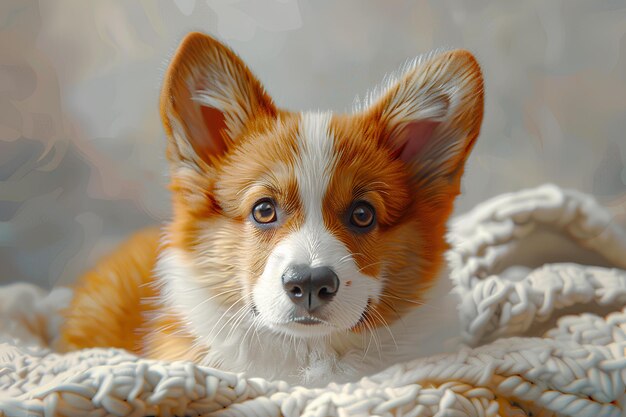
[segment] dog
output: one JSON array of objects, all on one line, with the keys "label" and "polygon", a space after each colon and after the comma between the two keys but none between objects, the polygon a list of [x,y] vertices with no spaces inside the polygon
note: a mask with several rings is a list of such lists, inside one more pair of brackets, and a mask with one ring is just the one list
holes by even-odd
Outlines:
[{"label": "dog", "polygon": [[352,113],[309,112],[297,113],[279,108],[235,52],[208,35],[193,32],[184,38],[166,72],[159,106],[167,140],[173,210],[172,220],[161,228],[140,231],[79,280],[60,335],[58,350],[67,351],[89,347],[120,347],[149,358],[188,361],[256,376],[315,386],[354,380],[397,362],[444,350],[437,333],[455,334],[456,309],[444,268],[446,224],[459,190],[465,163],[479,134],[483,113],[483,83],[480,67],[472,54],[462,49],[429,54],[409,62],[357,105]]}]

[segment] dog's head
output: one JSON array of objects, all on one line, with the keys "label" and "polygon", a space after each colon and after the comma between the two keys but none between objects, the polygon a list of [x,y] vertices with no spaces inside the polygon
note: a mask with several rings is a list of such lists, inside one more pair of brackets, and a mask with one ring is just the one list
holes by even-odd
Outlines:
[{"label": "dog's head", "polygon": [[483,88],[480,68],[470,53],[459,50],[430,55],[413,61],[360,104],[353,114],[295,113],[279,109],[244,63],[228,48],[207,35],[193,33],[182,42],[167,72],[160,107],[168,139],[175,216],[167,232],[167,243],[183,254],[194,273],[181,279],[196,281],[197,300],[207,300],[256,317],[255,323],[290,335],[305,336],[326,335],[336,331],[358,331],[391,323],[421,302],[440,269],[446,245],[444,238],[446,222],[458,191],[464,164],[479,133],[483,111]]}]

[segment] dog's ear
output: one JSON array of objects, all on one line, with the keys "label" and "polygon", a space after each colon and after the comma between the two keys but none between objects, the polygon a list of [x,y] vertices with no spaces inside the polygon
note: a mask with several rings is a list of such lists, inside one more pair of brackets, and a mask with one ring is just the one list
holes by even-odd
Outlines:
[{"label": "dog's ear", "polygon": [[252,119],[262,117],[276,117],[277,111],[271,99],[264,90],[261,84],[236,54],[227,47],[211,37],[201,33],[190,33],[181,43],[167,70],[161,95],[161,116],[168,138],[168,156],[171,162],[176,165],[182,164],[196,169],[214,165],[245,131],[247,125]]},{"label": "dog's ear", "polygon": [[483,83],[480,68],[473,56],[468,52],[461,49],[419,59],[413,62],[396,78],[392,78],[382,92],[374,99],[370,98],[364,116],[381,126],[381,143],[392,149],[394,156],[411,165],[419,184],[435,178],[446,178],[453,182],[459,180],[463,170],[464,163],[479,133],[483,114]]}]

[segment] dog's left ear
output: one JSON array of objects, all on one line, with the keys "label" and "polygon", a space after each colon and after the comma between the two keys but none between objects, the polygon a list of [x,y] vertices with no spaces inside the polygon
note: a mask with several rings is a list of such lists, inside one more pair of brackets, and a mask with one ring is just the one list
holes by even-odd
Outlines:
[{"label": "dog's left ear", "polygon": [[411,166],[419,183],[429,182],[435,179],[445,179],[458,183],[462,174],[464,163],[479,133],[483,114],[483,82],[480,68],[475,59],[468,51],[456,50],[425,58],[416,60],[399,78],[390,82],[381,96],[372,102],[365,111],[364,116],[380,125],[382,145],[391,148],[395,156]]}]

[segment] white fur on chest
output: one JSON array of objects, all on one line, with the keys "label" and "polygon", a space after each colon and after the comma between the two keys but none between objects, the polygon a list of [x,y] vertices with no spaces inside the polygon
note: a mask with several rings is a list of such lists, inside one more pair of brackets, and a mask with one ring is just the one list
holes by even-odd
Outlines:
[{"label": "white fur on chest", "polygon": [[201,364],[235,372],[244,372],[249,375],[318,387],[329,382],[343,382],[356,380],[363,376],[379,371],[395,363],[430,354],[443,352],[455,346],[454,338],[460,334],[460,330],[455,297],[449,294],[450,284],[447,277],[440,278],[437,285],[430,290],[430,300],[395,322],[388,328],[381,328],[357,334],[351,332],[335,333],[328,336],[306,338],[279,334],[261,326],[255,326],[255,318],[251,311],[231,320],[239,309],[231,306],[222,306],[210,299],[213,294],[206,289],[194,277],[198,273],[182,252],[167,248],[159,259],[157,270],[165,304],[176,311],[183,319],[187,331],[195,337],[195,343],[209,350]]}]

